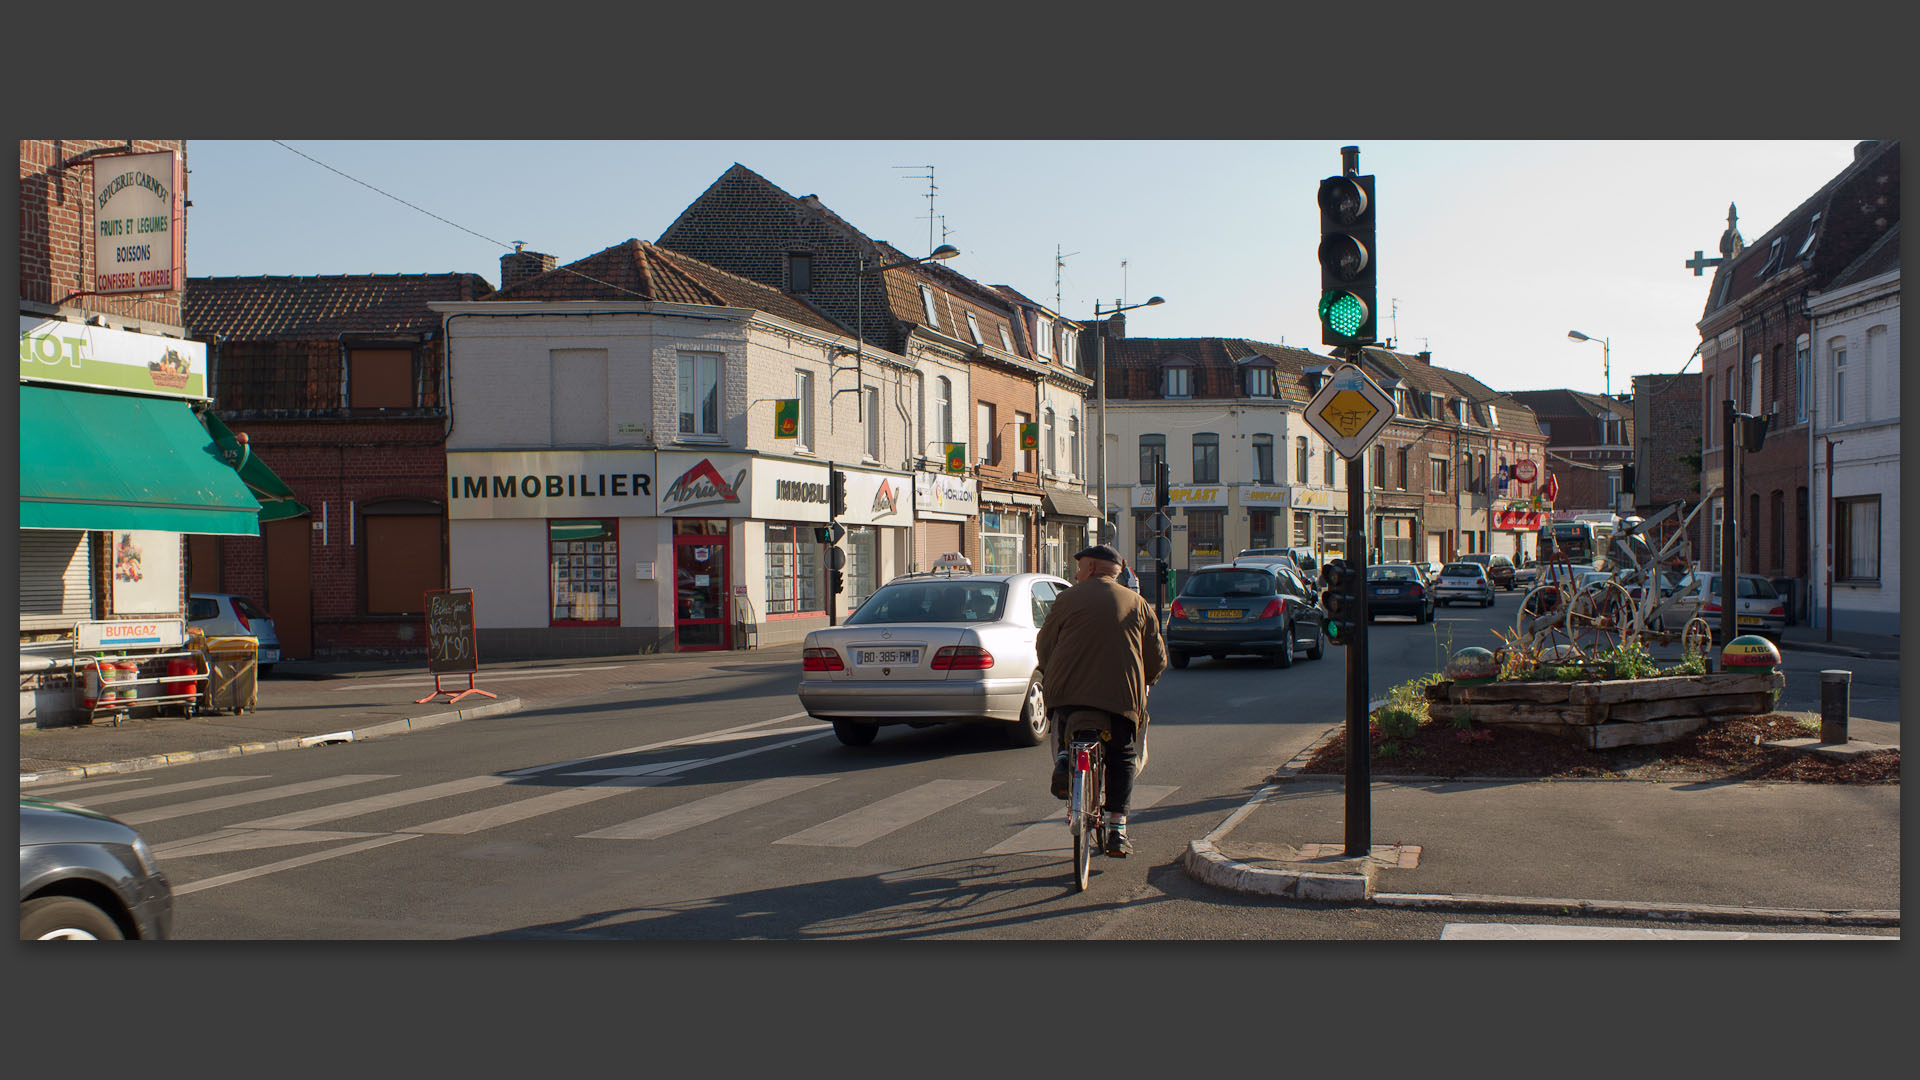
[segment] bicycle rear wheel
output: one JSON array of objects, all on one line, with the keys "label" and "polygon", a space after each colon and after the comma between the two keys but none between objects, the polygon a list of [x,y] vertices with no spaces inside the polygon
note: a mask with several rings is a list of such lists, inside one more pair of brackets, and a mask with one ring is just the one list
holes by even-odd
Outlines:
[{"label": "bicycle rear wheel", "polygon": [[1092,771],[1076,769],[1072,775],[1069,802],[1069,823],[1073,846],[1073,867],[1076,890],[1084,892],[1089,886],[1092,850],[1097,841],[1092,823],[1090,801],[1093,794]]}]

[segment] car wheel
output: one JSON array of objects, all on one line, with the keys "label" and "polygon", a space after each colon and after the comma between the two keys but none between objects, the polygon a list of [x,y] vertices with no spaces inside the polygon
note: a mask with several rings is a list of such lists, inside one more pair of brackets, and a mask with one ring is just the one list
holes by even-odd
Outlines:
[{"label": "car wheel", "polygon": [[1175,651],[1169,651],[1169,663],[1172,668],[1177,669],[1187,669],[1190,659],[1187,653]]},{"label": "car wheel", "polygon": [[1292,666],[1293,660],[1293,639],[1294,629],[1290,622],[1283,629],[1283,648],[1270,657],[1270,665],[1277,668],[1288,668]]},{"label": "car wheel", "polygon": [[1314,628],[1314,643],[1306,651],[1307,659],[1317,661],[1323,658],[1325,650],[1325,638],[1317,624]]},{"label": "car wheel", "polygon": [[871,744],[877,736],[878,725],[845,720],[833,720],[832,724],[836,736],[841,743],[848,746],[865,746]]},{"label": "car wheel", "polygon": [[1050,726],[1039,676],[1037,674],[1030,683],[1019,721],[1008,729],[1008,737],[1010,744],[1016,747],[1029,747],[1037,745],[1044,741],[1049,731]]},{"label": "car wheel", "polygon": [[20,940],[120,940],[125,938],[121,928],[109,914],[93,904],[73,897],[51,896],[28,901],[20,906]]}]

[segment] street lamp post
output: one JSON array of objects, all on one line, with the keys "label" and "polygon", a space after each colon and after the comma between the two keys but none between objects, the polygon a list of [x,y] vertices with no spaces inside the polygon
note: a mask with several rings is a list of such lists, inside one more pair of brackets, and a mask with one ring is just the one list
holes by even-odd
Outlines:
[{"label": "street lamp post", "polygon": [[1099,426],[1099,452],[1097,461],[1096,502],[1103,532],[1108,526],[1107,491],[1107,424],[1105,362],[1106,319],[1126,311],[1163,304],[1165,300],[1158,295],[1141,303],[1132,305],[1121,305],[1116,300],[1116,306],[1102,313],[1100,303],[1096,300],[1095,330],[1095,372]]}]

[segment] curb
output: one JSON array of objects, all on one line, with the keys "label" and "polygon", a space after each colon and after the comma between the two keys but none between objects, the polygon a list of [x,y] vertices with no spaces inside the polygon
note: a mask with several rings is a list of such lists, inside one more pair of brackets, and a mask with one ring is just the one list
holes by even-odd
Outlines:
[{"label": "curb", "polygon": [[1599,917],[1743,923],[1808,924],[1899,928],[1900,912],[1880,909],[1802,909],[1663,902],[1513,897],[1496,895],[1376,893],[1370,899],[1377,906],[1428,910],[1497,911]]},{"label": "curb", "polygon": [[416,718],[401,718],[364,728],[264,742],[253,742],[200,751],[184,751],[112,762],[97,763],[19,775],[20,787],[160,768],[189,763],[397,735],[456,722],[519,711],[523,704],[517,697],[455,711],[435,713]]}]

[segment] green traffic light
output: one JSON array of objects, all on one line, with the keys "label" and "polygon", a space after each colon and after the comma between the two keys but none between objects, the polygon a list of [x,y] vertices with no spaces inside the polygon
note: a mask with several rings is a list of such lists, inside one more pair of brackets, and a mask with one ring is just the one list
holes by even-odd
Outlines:
[{"label": "green traffic light", "polygon": [[1340,290],[1332,290],[1322,296],[1318,309],[1319,316],[1325,326],[1339,334],[1349,336],[1357,332],[1367,319],[1367,304],[1352,293]]}]

